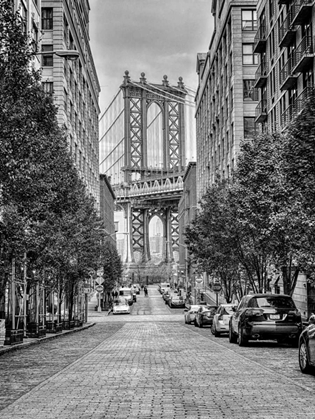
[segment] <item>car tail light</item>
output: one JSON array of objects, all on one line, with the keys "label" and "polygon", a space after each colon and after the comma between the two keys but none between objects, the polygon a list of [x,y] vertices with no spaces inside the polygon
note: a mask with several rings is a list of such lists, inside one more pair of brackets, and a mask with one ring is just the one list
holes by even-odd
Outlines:
[{"label": "car tail light", "polygon": [[297,318],[297,321],[300,321],[301,319],[301,315],[300,311],[296,309],[296,310],[289,311],[288,313],[283,315],[283,320],[286,319],[288,321],[295,321]]},{"label": "car tail light", "polygon": [[250,308],[245,311],[245,314],[248,316],[258,316],[256,317],[262,316],[264,312],[263,309],[254,308]]}]

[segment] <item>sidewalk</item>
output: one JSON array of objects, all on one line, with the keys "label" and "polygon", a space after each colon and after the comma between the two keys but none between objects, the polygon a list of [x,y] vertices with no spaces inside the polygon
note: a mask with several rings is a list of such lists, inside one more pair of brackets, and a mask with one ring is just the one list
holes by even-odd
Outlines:
[{"label": "sidewalk", "polygon": [[59,337],[64,335],[78,332],[86,329],[91,327],[96,324],[92,322],[90,324],[89,322],[80,327],[76,327],[70,330],[62,330],[61,332],[57,333],[48,333],[45,337],[37,338],[24,338],[22,343],[14,345],[0,345],[0,356],[5,353],[12,351],[18,350],[24,348],[34,345],[39,344],[42,342],[58,338]]}]

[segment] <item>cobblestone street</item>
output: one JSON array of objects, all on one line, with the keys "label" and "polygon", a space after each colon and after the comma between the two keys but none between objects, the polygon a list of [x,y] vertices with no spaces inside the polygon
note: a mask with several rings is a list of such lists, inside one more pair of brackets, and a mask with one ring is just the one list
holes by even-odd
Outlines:
[{"label": "cobblestone street", "polygon": [[149,298],[139,297],[129,316],[114,316],[95,312],[89,321],[97,324],[85,330],[0,356],[0,418],[154,418],[314,418],[315,377],[301,374],[298,366],[297,349],[268,342],[255,342],[244,348],[229,343],[227,337],[215,338],[208,328],[200,329],[183,323],[183,309],[169,309],[155,289],[150,287]]}]

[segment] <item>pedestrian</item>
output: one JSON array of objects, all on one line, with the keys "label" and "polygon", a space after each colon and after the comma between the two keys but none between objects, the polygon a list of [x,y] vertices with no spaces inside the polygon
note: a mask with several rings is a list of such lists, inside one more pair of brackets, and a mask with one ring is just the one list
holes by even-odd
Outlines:
[{"label": "pedestrian", "polygon": [[146,286],[144,286],[144,292],[145,296],[148,296],[148,291]]}]

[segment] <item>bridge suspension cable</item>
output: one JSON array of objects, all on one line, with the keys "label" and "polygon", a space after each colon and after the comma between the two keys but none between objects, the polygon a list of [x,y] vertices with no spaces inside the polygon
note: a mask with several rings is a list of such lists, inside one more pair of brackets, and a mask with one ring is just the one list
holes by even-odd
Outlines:
[{"label": "bridge suspension cable", "polygon": [[[158,95],[166,99],[173,99],[168,96],[163,95],[155,91],[153,91],[134,81],[131,81],[131,83],[135,86],[145,90],[151,93],[157,94]],[[176,98],[177,102],[178,102],[184,105],[192,107],[195,107],[195,104],[192,102],[183,100],[182,98],[176,96],[176,95],[172,95]],[[154,86],[154,89],[156,89],[156,86]],[[167,94],[170,95],[172,94]]]},{"label": "bridge suspension cable", "polygon": [[102,161],[101,163],[100,161],[100,165],[112,155],[110,154],[113,154],[115,151],[124,140],[124,137],[123,137],[110,152],[110,153],[108,153]]},{"label": "bridge suspension cable", "polygon": [[[185,101],[185,103],[190,104],[194,104],[194,106],[195,106],[194,102],[190,101],[188,101],[185,99],[183,99],[183,98],[173,94],[167,92],[167,95],[175,97],[177,99],[182,100],[180,101]],[[146,84],[157,90],[162,92],[165,93],[165,91],[147,82]],[[180,91],[181,90],[174,87],[171,88],[175,88],[175,89]],[[182,91],[181,91],[182,93],[184,92]]]},{"label": "bridge suspension cable", "polygon": [[[180,89],[176,86],[171,86],[172,88],[173,89],[178,91],[182,93],[183,91],[184,90]],[[191,89],[187,88],[186,84],[184,88],[186,90],[193,91],[195,94],[196,92]],[[187,93],[187,95],[193,98],[196,96],[190,93]]]},{"label": "bridge suspension cable", "polygon": [[110,167],[106,169],[106,173],[107,172],[119,162],[124,156],[125,155],[121,155]]},{"label": "bridge suspension cable", "polygon": [[118,115],[111,125],[109,126],[107,130],[102,136],[99,141],[103,141],[102,140],[104,137],[110,130],[115,124],[121,115],[124,111],[124,108]]}]

